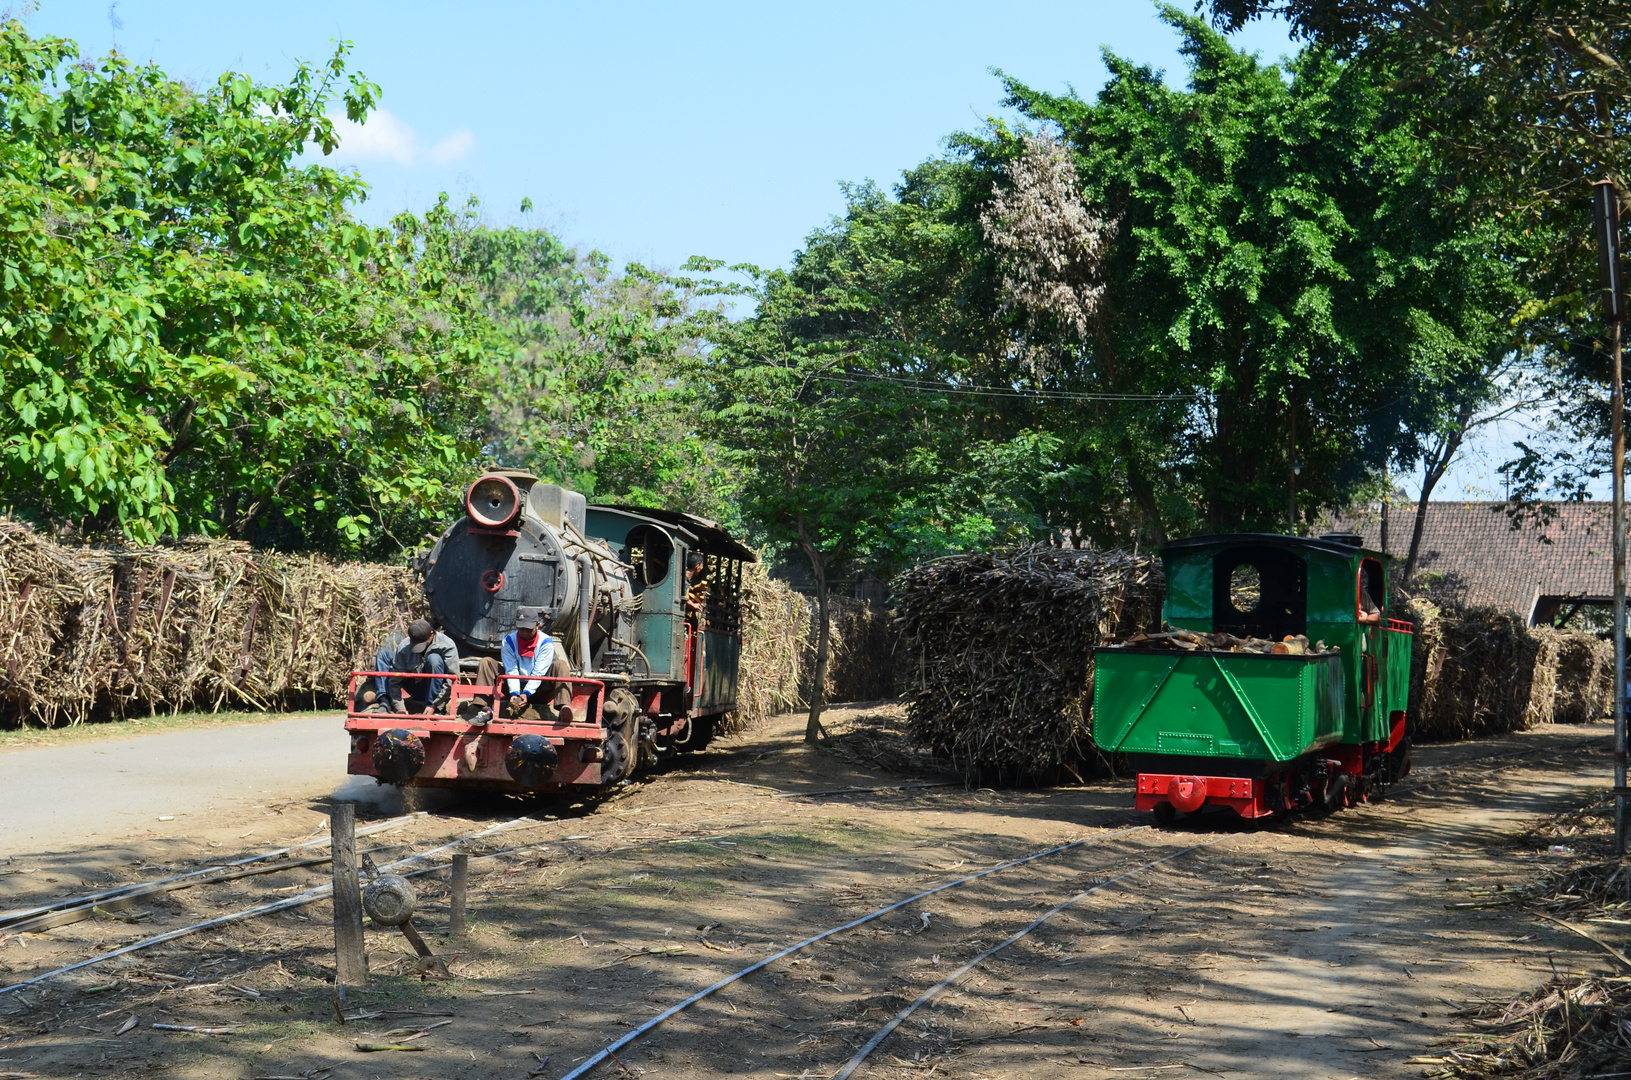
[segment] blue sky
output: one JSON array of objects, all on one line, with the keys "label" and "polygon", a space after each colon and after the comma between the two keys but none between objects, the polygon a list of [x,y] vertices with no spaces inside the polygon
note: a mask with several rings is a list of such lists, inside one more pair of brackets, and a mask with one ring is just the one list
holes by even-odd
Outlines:
[{"label": "blue sky", "polygon": [[[42,0],[26,19],[33,33],[72,37],[89,57],[114,47],[136,61],[154,61],[172,75],[206,85],[229,69],[271,82],[286,81],[297,60],[324,61],[338,38],[354,42],[351,64],[383,88],[382,109],[362,131],[350,131],[332,162],[357,169],[373,187],[362,216],[382,222],[401,209],[423,210],[442,191],[480,197],[494,222],[515,223],[523,196],[538,207],[529,220],[553,229],[571,244],[667,268],[698,254],[768,266],[785,265],[805,236],[843,208],[839,182],[872,179],[884,184],[939,150],[944,137],[1001,113],[995,67],[1040,88],[1095,93],[1107,76],[1099,48],[1165,69],[1174,84],[1184,77],[1175,34],[1146,0],[1078,0],[1074,2],[745,4],[383,3],[295,0],[258,4],[162,0]],[[1517,430],[1481,440],[1434,494],[1443,499],[1499,496],[1495,472]],[[1234,40],[1270,61],[1294,49],[1282,23],[1249,26]]]}]

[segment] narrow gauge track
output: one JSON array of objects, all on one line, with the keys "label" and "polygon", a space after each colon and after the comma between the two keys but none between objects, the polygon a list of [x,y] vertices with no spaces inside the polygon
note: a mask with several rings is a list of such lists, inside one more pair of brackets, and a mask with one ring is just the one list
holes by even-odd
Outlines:
[{"label": "narrow gauge track", "polygon": [[[1046,858],[1079,852],[1092,845],[1123,838],[1134,833],[1145,833],[1155,841],[1127,852],[1111,851],[1110,857],[1124,865],[1128,855],[1146,861],[1115,873],[1116,866],[1074,871],[1079,878],[1086,873],[1093,882],[970,959],[895,1014],[834,1074],[834,1080],[846,1079],[913,1012],[943,994],[988,959],[1032,933],[1043,924],[1089,896],[1182,857],[1232,838],[1231,832],[1148,859],[1165,834],[1143,825],[1119,829],[1039,851],[930,888],[850,921],[812,935],[731,974],[656,1015],[592,1055],[562,1076],[560,1080],[578,1080],[607,1060],[619,1061],[617,1054],[670,1019],[781,960],[946,891],[983,880],[1002,871],[1020,868],[1034,869]],[[892,961],[877,958],[883,948],[876,938],[868,947],[868,966],[883,968],[883,977],[897,976],[906,956]],[[914,931],[894,931],[895,937],[916,941]],[[964,892],[956,900],[973,904],[975,898]],[[887,987],[872,987],[874,994],[888,994]],[[923,927],[927,928],[931,918],[925,912]]]},{"label": "narrow gauge track", "polygon": [[[86,896],[76,896],[6,915],[0,929],[14,934],[66,924],[89,917],[103,904],[118,903],[186,888],[224,883],[248,876],[305,868],[330,862],[329,856],[248,868],[249,864],[331,842],[325,837],[176,876],[128,885]],[[164,932],[0,988],[0,996],[16,992],[57,977],[206,930],[315,903],[332,895],[332,886],[325,883],[292,896]],[[376,867],[380,873],[396,873],[408,878],[446,870],[447,863],[425,864],[433,859],[510,829],[576,823],[589,815],[539,817],[524,815],[454,839],[431,849]],[[800,792],[771,789],[759,794],[622,809],[610,808],[604,812],[626,816],[775,799],[824,798],[868,794],[905,794],[912,791],[955,785],[944,782]],[[424,813],[415,813],[366,826],[357,833],[372,835],[405,825]],[[490,858],[554,841],[542,840],[479,854],[474,858]],[[602,832],[596,838],[619,839],[625,834]]]},{"label": "narrow gauge track", "polygon": [[[73,897],[0,916],[0,936],[50,928],[90,917],[101,906],[193,887],[221,884],[251,876],[305,868],[328,863],[328,856],[270,863],[298,851],[328,845],[330,838],[322,837],[259,854],[245,856],[183,874]],[[447,869],[445,862],[428,864],[433,859],[510,829],[578,822],[596,814],[627,816],[775,799],[823,798],[870,794],[903,794],[927,789],[962,786],[953,781],[801,792],[769,789],[759,793],[722,799],[657,804],[637,808],[597,807],[584,814],[542,817],[525,815],[449,840],[429,850],[379,866],[379,870],[414,878]],[[0,988],[0,997],[135,952],[222,926],[307,905],[326,899],[333,891],[331,885],[321,885],[292,896],[164,932]],[[1544,747],[1468,758],[1418,770],[1432,775],[1423,782],[1391,790],[1390,797],[1436,785],[1485,762],[1531,757],[1538,753],[1567,754],[1579,751]],[[358,835],[372,835],[402,827],[429,814],[420,812],[370,824],[358,830]],[[477,859],[491,858],[551,842],[542,840],[475,855]],[[1035,855],[929,891],[923,897],[1029,860]],[[700,994],[697,1000],[781,957],[777,955]],[[865,917],[856,926],[917,900],[920,895]],[[793,951],[852,927],[847,924],[793,947]],[[686,1002],[648,1023],[656,1023],[695,1002]],[[1063,905],[1067,906],[1110,882],[1105,882]],[[621,839],[621,833],[601,833],[596,838]],[[1166,859],[1129,871],[1138,874]]]}]

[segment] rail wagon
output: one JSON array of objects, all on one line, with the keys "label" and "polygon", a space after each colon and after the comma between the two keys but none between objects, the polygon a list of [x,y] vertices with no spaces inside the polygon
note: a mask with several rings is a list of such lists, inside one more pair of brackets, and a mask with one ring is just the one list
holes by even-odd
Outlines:
[{"label": "rail wagon", "polygon": [[[589,505],[584,496],[514,469],[485,474],[467,489],[463,515],[445,530],[419,566],[432,622],[458,646],[461,667],[442,711],[407,714],[366,711],[356,691],[381,672],[353,672],[346,726],[351,738],[348,772],[396,784],[527,792],[572,786],[603,787],[619,782],[669,755],[703,748],[736,701],[743,614],[743,566],[757,557],[712,520],[662,509]],[[476,683],[480,657],[496,657],[522,606],[543,608],[545,628],[571,660],[571,679],[541,678],[547,691],[564,682],[572,690],[571,718],[511,719],[494,707],[495,687]],[[684,566],[692,553],[703,556],[708,593],[700,614],[688,610]]]},{"label": "rail wagon", "polygon": [[1161,551],[1168,588],[1162,616],[1172,629],[1281,641],[1304,634],[1314,646],[1305,653],[1268,654],[1199,648],[1186,651],[1127,644],[1096,648],[1093,699],[1094,739],[1103,751],[1124,753],[1137,774],[1136,805],[1165,819],[1224,806],[1249,819],[1306,808],[1322,813],[1373,797],[1408,771],[1410,742],[1406,729],[1412,626],[1389,617],[1388,556],[1362,547],[1357,534],[1327,534],[1320,538],[1259,534],[1196,536],[1168,544]]}]

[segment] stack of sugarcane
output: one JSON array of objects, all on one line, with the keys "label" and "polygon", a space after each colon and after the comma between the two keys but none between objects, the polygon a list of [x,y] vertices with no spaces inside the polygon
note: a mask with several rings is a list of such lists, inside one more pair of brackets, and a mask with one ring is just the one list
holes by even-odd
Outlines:
[{"label": "stack of sugarcane", "polygon": [[1051,774],[1093,757],[1089,717],[1093,648],[1158,624],[1163,582],[1159,562],[1153,557],[1037,546],[1016,551],[950,557],[918,566],[897,577],[892,589],[908,655],[908,717],[912,737],[920,745],[966,770],[999,779]]},{"label": "stack of sugarcane", "polygon": [[1516,614],[1485,607],[1466,607],[1420,597],[1411,600],[1405,614],[1415,625],[1410,703],[1412,734],[1420,741],[1445,741],[1525,729],[1542,722],[1583,723],[1602,718],[1612,706],[1612,645],[1588,633],[1530,626]]},{"label": "stack of sugarcane", "polygon": [[746,730],[770,716],[803,706],[814,661],[814,632],[811,603],[782,580],[770,578],[760,562],[744,565],[743,584],[743,631],[738,673],[737,705],[719,728],[724,733]]},{"label": "stack of sugarcane", "polygon": [[1306,635],[1288,635],[1279,641],[1263,638],[1250,637],[1242,638],[1225,632],[1207,633],[1171,628],[1163,625],[1162,630],[1154,633],[1138,632],[1124,640],[1106,646],[1112,648],[1170,649],[1180,651],[1202,651],[1247,652],[1272,655],[1315,655],[1340,651],[1337,647],[1327,647],[1324,641],[1310,642]]},{"label": "stack of sugarcane", "polygon": [[331,702],[343,695],[349,671],[371,665],[372,654],[386,634],[424,612],[418,582],[403,568],[256,552],[241,542],[199,539],[154,546],[58,543],[20,523],[0,520],[0,720],[71,724],[95,715],[245,705],[263,708]]}]

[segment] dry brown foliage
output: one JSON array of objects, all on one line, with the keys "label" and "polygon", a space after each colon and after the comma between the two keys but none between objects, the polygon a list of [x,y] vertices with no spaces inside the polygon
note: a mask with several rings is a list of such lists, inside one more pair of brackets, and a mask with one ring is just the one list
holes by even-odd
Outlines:
[{"label": "dry brown foliage", "polygon": [[1416,625],[1412,659],[1411,720],[1413,737],[1423,741],[1445,741],[1524,729],[1543,723],[1586,723],[1603,717],[1612,706],[1612,645],[1587,633],[1543,627],[1530,628],[1517,615],[1485,607],[1464,607],[1415,598],[1405,613]]},{"label": "dry brown foliage", "polygon": [[407,568],[355,563],[337,564],[321,558],[254,551],[239,541],[196,539],[156,546],[60,544],[22,524],[0,519],[0,719],[56,725],[107,715],[243,706],[268,708],[333,701],[343,695],[350,670],[371,664],[373,652],[388,633],[424,612],[419,586]]},{"label": "dry brown foliage", "polygon": [[1096,552],[1039,545],[1017,551],[946,558],[912,568],[897,579],[893,589],[909,656],[908,713],[913,740],[966,770],[1015,779],[1075,765],[1092,755],[1090,719],[1093,650],[1098,644],[1158,625],[1164,584],[1159,559],[1116,552]]}]

